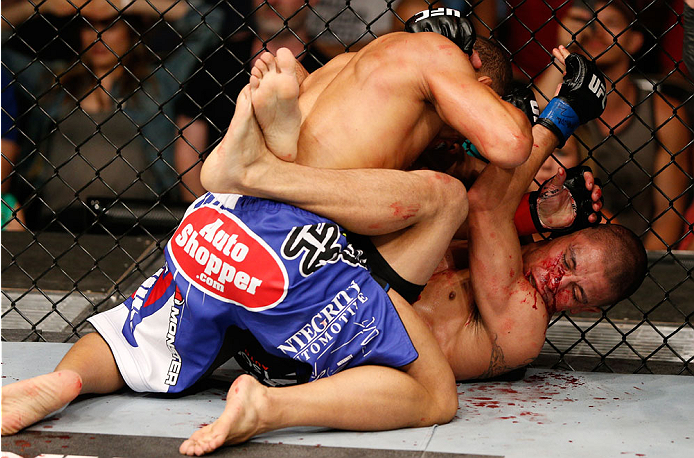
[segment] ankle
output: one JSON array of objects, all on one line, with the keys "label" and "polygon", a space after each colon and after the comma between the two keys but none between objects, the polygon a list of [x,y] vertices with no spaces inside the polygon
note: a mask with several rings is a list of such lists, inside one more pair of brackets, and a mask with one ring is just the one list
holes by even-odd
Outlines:
[{"label": "ankle", "polygon": [[270,390],[267,386],[260,385],[256,399],[258,419],[258,430],[255,434],[259,434],[280,428],[275,404],[272,400],[273,399]]},{"label": "ankle", "polygon": [[277,183],[277,178],[282,173],[281,169],[278,165],[279,160],[273,154],[264,154],[258,158],[251,164],[245,167],[239,175],[238,184],[238,192],[244,194],[262,198],[270,198],[274,195],[271,192]]},{"label": "ankle", "polygon": [[258,430],[257,434],[277,430],[291,425],[283,408],[282,395],[283,390],[277,388],[262,386],[262,393],[257,397],[258,426]]}]

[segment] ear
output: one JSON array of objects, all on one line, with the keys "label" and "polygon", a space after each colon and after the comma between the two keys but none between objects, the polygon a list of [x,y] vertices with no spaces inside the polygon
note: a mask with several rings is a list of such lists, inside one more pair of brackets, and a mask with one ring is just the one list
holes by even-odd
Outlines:
[{"label": "ear", "polygon": [[489,76],[483,75],[484,76],[479,76],[478,79],[479,82],[488,86],[491,87],[493,82],[491,78]]},{"label": "ear", "polygon": [[474,49],[473,52],[471,56],[470,57],[470,62],[473,67],[474,71],[479,71],[482,65],[481,59],[478,52]]}]

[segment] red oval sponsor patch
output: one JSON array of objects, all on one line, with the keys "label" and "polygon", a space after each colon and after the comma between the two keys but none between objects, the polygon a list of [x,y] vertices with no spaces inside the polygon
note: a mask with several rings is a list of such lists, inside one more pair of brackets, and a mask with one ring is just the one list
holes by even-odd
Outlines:
[{"label": "red oval sponsor patch", "polygon": [[274,251],[256,234],[245,225],[240,219],[217,208],[203,206],[187,215],[177,229],[168,245],[169,251],[178,271],[201,290],[218,299],[239,305],[251,311],[258,311],[273,307],[280,303],[286,295],[288,284],[287,273],[282,263]]}]

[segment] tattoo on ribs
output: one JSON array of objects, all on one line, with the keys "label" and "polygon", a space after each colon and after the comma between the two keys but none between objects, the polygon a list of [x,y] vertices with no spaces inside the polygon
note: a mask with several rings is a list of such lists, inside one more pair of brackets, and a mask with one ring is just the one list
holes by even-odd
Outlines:
[{"label": "tattoo on ribs", "polygon": [[485,372],[479,376],[480,379],[492,378],[531,363],[534,360],[531,358],[525,361],[521,365],[511,366],[507,365],[502,347],[497,343],[498,339],[498,334],[495,333],[491,343],[492,347],[490,362],[489,366]]}]

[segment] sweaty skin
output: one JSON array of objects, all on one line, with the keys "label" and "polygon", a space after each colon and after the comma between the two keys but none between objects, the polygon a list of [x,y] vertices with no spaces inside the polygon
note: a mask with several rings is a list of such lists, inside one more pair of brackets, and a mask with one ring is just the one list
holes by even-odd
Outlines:
[{"label": "sweaty skin", "polygon": [[[334,168],[379,168],[406,169],[449,125],[461,135],[469,139],[494,162],[501,166],[512,167],[526,160],[532,140],[527,120],[520,111],[503,102],[487,85],[480,83],[470,58],[453,43],[440,35],[429,33],[414,34],[392,33],[376,39],[359,52],[340,55],[307,77],[302,83],[299,104],[303,117],[299,140],[297,162],[303,165]],[[478,54],[474,53],[472,59],[479,61]]]},{"label": "sweaty skin", "polygon": [[[529,327],[519,324],[518,328],[536,330],[537,340],[522,345],[514,344],[515,356],[505,359],[494,333],[487,331],[491,319],[481,320],[474,300],[469,271],[454,271],[467,268],[460,261],[467,261],[467,254],[462,251],[452,257],[447,272],[441,271],[431,279],[431,274],[449,246],[446,241],[440,255],[431,248],[442,240],[449,240],[451,234],[433,236],[436,243],[423,244],[423,237],[432,236],[434,228],[424,225],[419,232],[401,244],[377,245],[385,258],[403,277],[420,284],[429,283],[415,307],[435,334],[459,380],[499,374],[529,361],[528,355],[537,355],[544,339],[544,333],[550,314],[544,304],[552,300],[532,288],[532,297],[519,298],[518,306],[530,309]],[[441,221],[451,210],[425,219],[421,213],[400,204],[392,193],[405,195],[406,183],[412,184],[411,180],[391,182],[386,186],[385,172],[407,175],[421,173],[378,170],[334,170],[305,167],[272,159],[272,155],[247,156],[246,152],[224,148],[222,144],[208,159],[202,171],[226,170],[232,189],[220,189],[283,201],[340,222],[354,232],[379,235],[371,221],[388,221],[388,217],[369,219],[383,210],[401,224],[419,218],[421,224],[431,221]],[[556,138],[546,129],[536,127],[537,131],[532,155],[532,165],[524,167],[521,180],[530,182],[536,171],[556,144]],[[267,83],[280,84],[280,77],[292,68],[291,61],[278,54],[276,67],[281,71],[269,71],[265,63],[255,74]],[[325,67],[329,76],[319,81],[338,81],[342,75],[349,75],[356,56],[343,56]],[[526,270],[519,266],[508,273],[506,278],[517,279],[530,287],[530,280],[522,274]],[[370,189],[368,201],[363,196],[356,202],[352,183],[359,183],[359,191]],[[566,174],[561,172],[553,183],[560,189],[563,185]],[[425,189],[431,191],[439,175],[434,174]],[[321,95],[332,91],[330,83],[326,86],[318,85]],[[510,328],[519,321],[504,320],[503,329]],[[501,288],[497,281],[483,287],[493,290]],[[330,185],[327,192],[317,192],[317,188],[326,183]],[[592,178],[586,177],[586,187],[593,190]],[[273,151],[275,157],[284,158],[284,150]],[[594,210],[599,211],[598,195],[594,195]],[[432,261],[431,269],[423,267],[423,260]],[[264,118],[263,114],[254,103],[257,116]],[[299,98],[299,104],[306,99],[304,92]],[[495,221],[490,227],[495,229],[500,221]],[[511,240],[518,238],[513,228]],[[521,191],[513,199],[520,199]],[[362,214],[367,206],[370,212]],[[281,105],[289,106],[286,99]],[[304,119],[303,131],[308,122]],[[288,82],[282,77],[281,84]],[[415,274],[420,279],[412,280]],[[596,186],[594,193],[600,193]],[[409,232],[416,230],[414,225]],[[316,107],[311,113],[319,111]],[[478,194],[487,195],[487,191]]]}]

